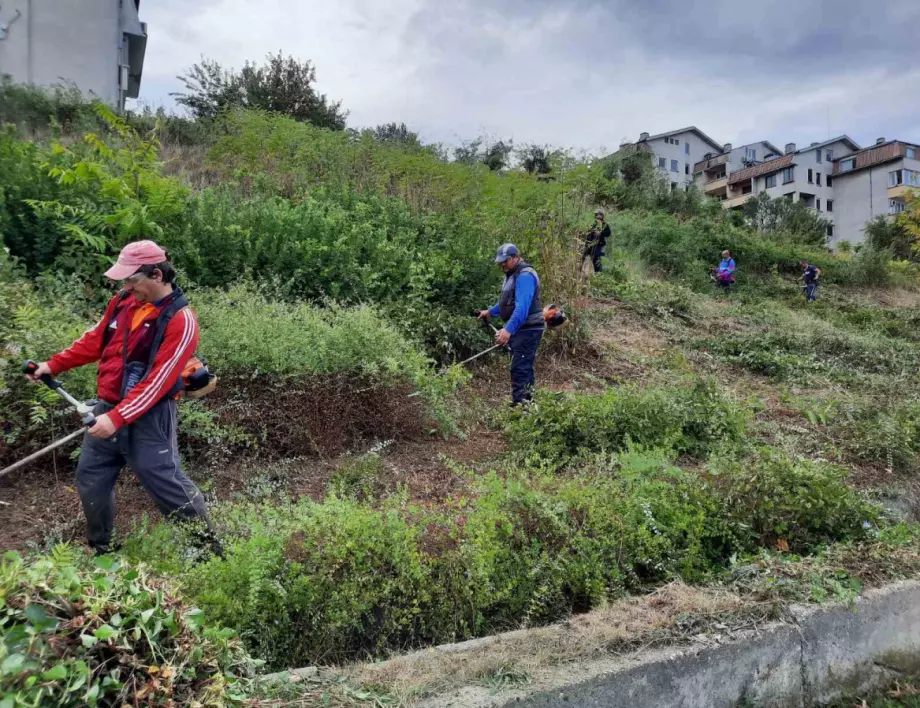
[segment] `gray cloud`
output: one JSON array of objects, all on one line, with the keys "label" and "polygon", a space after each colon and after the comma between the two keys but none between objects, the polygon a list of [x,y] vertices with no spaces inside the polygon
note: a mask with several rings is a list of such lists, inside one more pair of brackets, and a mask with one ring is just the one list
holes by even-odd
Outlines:
[{"label": "gray cloud", "polygon": [[860,0],[780,0],[757,4],[726,0],[612,0],[608,2],[541,0],[388,0],[351,0],[287,3],[280,0],[207,0],[194,3],[167,0],[140,6],[151,31],[142,96],[157,104],[179,86],[173,77],[204,54],[232,67],[279,49],[316,63],[321,91],[344,101],[354,126],[394,120],[407,122],[430,140],[454,142],[483,133],[596,150],[615,148],[622,138],[694,124],[717,139],[738,143],[748,140],[811,142],[844,132],[865,143],[880,135],[920,140],[920,50],[915,38],[920,15],[920,2],[900,0],[872,3]]}]

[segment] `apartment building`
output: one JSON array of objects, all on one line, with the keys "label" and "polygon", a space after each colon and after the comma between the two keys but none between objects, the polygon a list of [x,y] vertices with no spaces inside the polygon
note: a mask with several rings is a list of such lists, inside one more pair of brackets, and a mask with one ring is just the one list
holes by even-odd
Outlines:
[{"label": "apartment building", "polygon": [[834,160],[832,174],[835,197],[835,229],[831,245],[844,241],[855,243],[864,240],[863,230],[867,222],[880,215],[895,216],[905,209],[905,194],[920,187],[920,145],[897,140],[887,141],[880,137],[875,145]]},{"label": "apartment building", "polygon": [[802,202],[830,222],[828,229],[828,238],[836,239],[836,213],[840,203],[836,195],[833,175],[835,160],[851,154],[860,149],[859,145],[845,134],[823,142],[813,142],[807,147],[800,149],[793,143],[787,144],[783,155],[729,174],[727,181],[727,195],[723,202],[724,208],[738,208],[751,198],[765,192],[772,198],[782,197]]},{"label": "apartment building", "polygon": [[728,174],[761,164],[765,161],[778,157],[782,152],[767,140],[735,147],[728,143],[717,153],[706,153],[701,161],[695,163],[692,169],[695,184],[705,195],[718,200],[728,199]]},{"label": "apartment building", "polygon": [[670,182],[672,189],[687,188],[694,182],[693,166],[708,153],[719,153],[723,150],[722,146],[693,125],[683,129],[652,135],[643,132],[636,143],[623,143],[619,149],[645,150],[651,153],[654,164],[662,175]]},{"label": "apartment building", "polygon": [[139,95],[147,38],[147,25],[139,20],[139,0],[4,0],[0,5],[0,76],[10,76],[15,82],[47,86],[62,83],[72,83],[85,93],[94,95],[115,108],[122,109],[126,98],[135,98]]}]

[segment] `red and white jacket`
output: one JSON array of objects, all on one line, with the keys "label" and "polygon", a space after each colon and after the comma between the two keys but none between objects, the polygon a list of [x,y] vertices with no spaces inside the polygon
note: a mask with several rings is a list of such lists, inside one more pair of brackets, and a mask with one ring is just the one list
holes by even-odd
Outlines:
[{"label": "red and white jacket", "polygon": [[199,330],[196,317],[189,307],[182,308],[169,321],[152,366],[145,377],[121,400],[121,391],[125,359],[123,355],[125,327],[130,328],[127,343],[127,361],[147,361],[154,339],[157,318],[168,298],[158,304],[138,303],[131,294],[123,298],[119,294],[111,299],[101,320],[67,349],[53,356],[48,363],[54,376],[71,369],[98,361],[97,396],[101,400],[117,406],[108,414],[117,429],[138,419],[170,392],[176,384],[185,366],[196,350],[199,340]]}]

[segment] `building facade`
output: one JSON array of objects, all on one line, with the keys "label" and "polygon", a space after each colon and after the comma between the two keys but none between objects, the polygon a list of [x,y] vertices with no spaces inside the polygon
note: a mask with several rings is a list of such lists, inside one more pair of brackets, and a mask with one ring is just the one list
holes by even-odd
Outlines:
[{"label": "building facade", "polygon": [[654,135],[643,133],[635,144],[621,144],[621,149],[628,146],[635,149],[649,151],[653,157],[653,163],[671,185],[672,189],[687,188],[694,182],[693,169],[694,165],[701,160],[706,153],[720,152],[723,146],[717,143],[697,128],[692,126],[687,128]]},{"label": "building facade", "polygon": [[863,240],[865,224],[878,216],[893,217],[905,209],[905,195],[914,190],[920,190],[920,145],[896,140],[890,141],[880,138],[873,146],[835,160],[832,173],[835,196],[835,216],[836,228],[831,245],[844,241],[855,243]]},{"label": "building facade", "polygon": [[715,154],[710,153],[704,154],[704,159],[693,165],[694,183],[706,196],[722,201],[728,198],[728,175],[755,166],[779,156],[781,152],[767,140],[735,147],[730,144],[725,144],[720,152]]},{"label": "building facade", "polygon": [[828,222],[827,235],[830,246],[845,241],[855,244],[864,240],[865,223],[880,215],[895,216],[905,209],[905,196],[920,187],[920,144],[878,139],[873,147],[863,149],[846,134],[799,149],[794,143],[787,144],[782,152],[767,140],[735,147],[730,144],[721,145],[694,127],[651,136],[644,132],[636,143],[622,143],[619,154],[630,150],[648,153],[653,163],[673,189],[696,185],[705,196],[719,200],[725,209],[737,209],[764,192],[772,198],[785,198],[802,203]]},{"label": "building facade", "polygon": [[147,26],[139,20],[139,0],[4,0],[0,5],[0,76],[10,76],[14,82],[44,86],[72,83],[85,93],[96,97],[119,110],[123,109],[126,98],[136,98],[139,94],[147,37]]},{"label": "building facade", "polygon": [[739,208],[751,198],[765,192],[772,198],[782,197],[803,203],[829,222],[828,229],[828,239],[836,239],[836,215],[839,204],[835,192],[833,172],[835,159],[851,154],[860,147],[846,135],[822,142],[811,143],[807,148],[798,149],[794,143],[787,144],[783,155],[737,172],[731,173],[728,178],[728,196],[723,202],[725,208]]}]

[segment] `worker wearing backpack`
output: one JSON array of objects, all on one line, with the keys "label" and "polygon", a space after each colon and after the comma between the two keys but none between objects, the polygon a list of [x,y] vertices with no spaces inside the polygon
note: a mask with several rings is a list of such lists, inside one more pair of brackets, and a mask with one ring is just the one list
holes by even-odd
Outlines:
[{"label": "worker wearing backpack", "polygon": [[[200,337],[197,320],[180,288],[174,284],[175,272],[166,252],[151,240],[128,243],[105,276],[122,284],[122,290],[111,299],[101,320],[68,348],[39,365],[28,377],[35,381],[43,374],[57,375],[71,369],[98,361],[96,423],[85,433],[76,474],[76,483],[87,521],[89,545],[99,554],[110,552],[114,518],[114,489],[117,477],[127,462],[165,515],[201,519],[210,527],[203,497],[194,483],[185,475],[180,466],[177,439],[177,399],[184,389],[183,372],[192,377],[198,367],[189,367]],[[212,533],[208,534],[213,547],[220,552]],[[207,385],[213,388],[214,379],[206,374]]]}]

